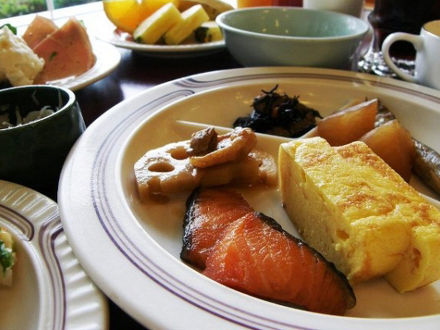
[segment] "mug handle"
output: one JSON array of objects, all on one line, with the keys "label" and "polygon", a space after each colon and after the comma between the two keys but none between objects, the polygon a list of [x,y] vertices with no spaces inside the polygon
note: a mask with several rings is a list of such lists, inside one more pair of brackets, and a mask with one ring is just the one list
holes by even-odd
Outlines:
[{"label": "mug handle", "polygon": [[406,73],[398,67],[392,60],[389,54],[389,50],[392,44],[397,41],[401,40],[402,41],[407,41],[413,44],[416,50],[417,51],[421,50],[423,43],[423,38],[418,35],[411,34],[400,32],[396,32],[398,33],[393,33],[387,36],[383,43],[382,48],[382,52],[384,59],[387,64],[398,76],[407,81],[416,82],[415,77]]}]

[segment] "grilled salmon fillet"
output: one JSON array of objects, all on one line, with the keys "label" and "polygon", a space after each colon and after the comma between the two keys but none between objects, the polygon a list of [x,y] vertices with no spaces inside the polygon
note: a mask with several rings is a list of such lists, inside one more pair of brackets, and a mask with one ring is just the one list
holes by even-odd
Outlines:
[{"label": "grilled salmon fillet", "polygon": [[285,303],[304,308],[310,311],[340,315],[355,305],[355,296],[343,274],[339,272],[318,253],[303,242],[288,234],[271,218],[260,213],[252,212],[231,223],[224,231],[212,250],[206,262],[206,267],[203,274],[220,283],[246,293],[269,300]]},{"label": "grilled salmon fillet", "polygon": [[341,315],[349,308],[353,307],[356,300],[353,291],[344,275],[328,262],[316,251],[305,243],[289,234],[273,219],[255,211],[239,193],[225,188],[196,189],[188,199],[184,223],[184,234],[181,258],[202,270],[205,275],[218,282],[232,288],[254,296],[316,312]]},{"label": "grilled salmon fillet", "polygon": [[246,200],[238,193],[230,189],[222,188],[212,189],[209,188],[205,189],[196,189],[187,200],[187,210],[184,220],[184,226],[183,247],[181,253],[181,258],[191,264],[202,269],[204,268],[206,259],[224,228],[229,224],[237,219],[253,210]]}]

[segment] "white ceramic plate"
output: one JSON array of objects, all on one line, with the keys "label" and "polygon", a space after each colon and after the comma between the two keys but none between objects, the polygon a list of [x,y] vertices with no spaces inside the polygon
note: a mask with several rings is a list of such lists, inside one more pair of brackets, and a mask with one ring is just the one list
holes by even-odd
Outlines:
[{"label": "white ceramic plate", "polygon": [[117,48],[105,42],[98,40],[94,40],[92,43],[93,50],[96,60],[94,66],[84,73],[78,76],[70,77],[46,83],[49,84],[64,87],[75,91],[83,88],[97,81],[102,79],[111,73],[119,64],[121,56]]},{"label": "white ceramic plate", "polygon": [[[87,272],[107,295],[141,323],[151,328],[194,329],[210,327],[214,329],[246,327],[250,328],[355,329],[378,328],[420,329],[437,328],[440,323],[440,282],[404,295],[397,294],[385,281],[379,280],[354,287],[359,302],[345,317],[339,317],[319,314],[290,308],[255,298],[225,287],[203,276],[180,260],[185,193],[166,204],[140,203],[136,192],[132,168],[135,161],[148,149],[189,137],[190,131],[174,122],[180,119],[230,127],[237,116],[249,113],[252,100],[262,89],[269,90],[276,84],[290,95],[300,95],[301,100],[326,115],[335,110],[352,98],[379,97],[412,133],[414,137],[439,150],[438,128],[440,124],[440,93],[430,89],[398,81],[350,72],[302,68],[285,68],[279,67],[226,70],[187,77],[149,89],[135,98],[125,101],[111,109],[89,127],[69,155],[62,173],[58,198],[64,227],[74,250]],[[294,234],[295,230],[283,211],[277,189],[242,190],[253,207],[277,219],[285,229]],[[276,154],[276,145],[261,145],[271,152]]]},{"label": "white ceramic plate", "polygon": [[171,58],[182,57],[189,57],[202,56],[221,51],[226,48],[224,40],[212,42],[175,45],[151,45],[134,42],[127,33],[121,33],[116,30],[111,30],[105,31],[101,28],[101,32],[97,36],[97,37],[114,45],[115,46],[131,50],[153,57]]},{"label": "white ceramic plate", "polygon": [[11,287],[0,287],[0,316],[2,329],[36,329],[40,330],[77,329],[104,329],[108,327],[108,309],[106,299],[85,274],[68,243],[60,221],[57,204],[53,201],[33,190],[19,185],[0,180],[0,226],[7,228],[15,238],[17,263],[14,267],[13,283]]}]

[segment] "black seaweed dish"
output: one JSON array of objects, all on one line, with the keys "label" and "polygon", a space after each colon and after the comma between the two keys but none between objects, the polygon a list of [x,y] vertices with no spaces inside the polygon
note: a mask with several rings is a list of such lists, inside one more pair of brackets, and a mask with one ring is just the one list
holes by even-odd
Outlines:
[{"label": "black seaweed dish", "polygon": [[234,127],[247,127],[252,128],[255,132],[266,133],[281,136],[294,137],[298,137],[304,134],[316,126],[316,117],[322,118],[319,112],[313,109],[308,107],[299,101],[299,96],[290,97],[285,94],[282,95],[276,92],[278,85],[277,85],[269,91],[264,91],[254,99],[252,106],[253,110],[249,116],[241,117],[237,118],[233,124]]}]

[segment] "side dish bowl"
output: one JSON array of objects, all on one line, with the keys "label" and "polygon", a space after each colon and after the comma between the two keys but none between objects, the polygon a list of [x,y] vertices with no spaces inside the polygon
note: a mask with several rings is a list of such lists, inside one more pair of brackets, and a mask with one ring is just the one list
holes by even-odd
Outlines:
[{"label": "side dish bowl", "polygon": [[246,66],[301,66],[335,68],[345,69],[349,68],[359,46],[369,29],[368,24],[360,19],[355,17],[334,12],[288,7],[258,7],[254,8],[238,9],[220,14],[216,20],[223,32],[227,48],[237,61]]},{"label": "side dish bowl", "polygon": [[[6,180],[24,185],[46,193],[54,193],[54,186],[60,173],[65,158],[76,140],[86,128],[74,93],[66,88],[44,85],[32,85],[34,86],[14,87],[0,90],[0,128],[0,144],[1,148],[0,159],[0,179]],[[32,119],[27,115],[32,112]]]}]

